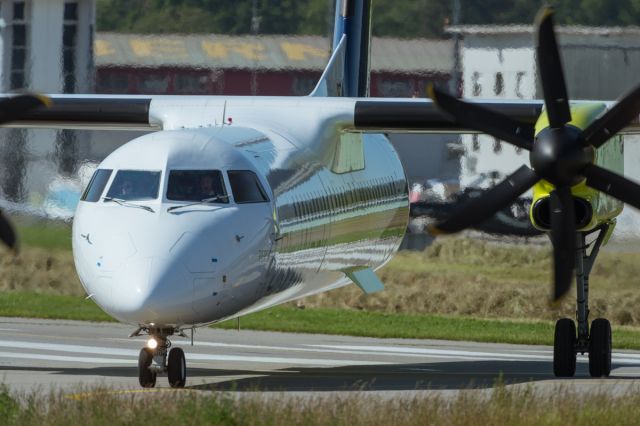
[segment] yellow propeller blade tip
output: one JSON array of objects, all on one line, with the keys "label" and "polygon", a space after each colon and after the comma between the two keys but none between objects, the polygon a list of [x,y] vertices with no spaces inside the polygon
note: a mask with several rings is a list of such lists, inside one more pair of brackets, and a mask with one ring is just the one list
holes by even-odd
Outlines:
[{"label": "yellow propeller blade tip", "polygon": [[538,27],[542,22],[552,17],[554,13],[554,8],[550,6],[543,6],[538,13],[535,19],[535,21]]},{"label": "yellow propeller blade tip", "polygon": [[53,102],[51,98],[47,96],[39,94],[34,94],[33,96],[40,100],[44,106],[45,106],[48,108],[52,106],[53,104]]},{"label": "yellow propeller blade tip", "polygon": [[435,225],[433,224],[428,224],[426,228],[429,233],[434,236],[443,235],[447,234],[448,233],[440,229]]},{"label": "yellow propeller blade tip", "polygon": [[434,85],[433,83],[429,83],[426,88],[426,90],[427,96],[435,102],[436,101],[436,97]]}]

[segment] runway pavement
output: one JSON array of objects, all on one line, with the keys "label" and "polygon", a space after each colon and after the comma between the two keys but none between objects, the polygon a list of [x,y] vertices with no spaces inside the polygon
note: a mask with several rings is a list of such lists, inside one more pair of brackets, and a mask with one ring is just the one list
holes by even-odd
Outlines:
[{"label": "runway pavement", "polygon": [[[576,379],[555,379],[552,374],[552,352],[550,347],[425,340],[383,339],[301,334],[205,329],[196,330],[194,347],[187,338],[172,338],[173,345],[182,347],[186,352],[188,371],[187,387],[195,390],[274,391],[299,395],[338,392],[364,391],[379,395],[412,395],[416,392],[452,392],[469,389],[491,389],[499,379],[510,385],[531,383],[538,389],[559,385],[573,387],[581,391],[605,391],[619,393],[640,387],[640,353],[629,351],[615,351],[612,375],[609,379],[593,379],[589,377],[586,356],[580,356]],[[14,390],[22,390],[59,388],[72,392],[80,386],[112,385],[119,389],[137,389],[137,355],[146,338],[126,338],[133,329],[119,324],[32,319],[0,318],[0,380]],[[158,377],[157,387],[168,388],[166,377]]]}]

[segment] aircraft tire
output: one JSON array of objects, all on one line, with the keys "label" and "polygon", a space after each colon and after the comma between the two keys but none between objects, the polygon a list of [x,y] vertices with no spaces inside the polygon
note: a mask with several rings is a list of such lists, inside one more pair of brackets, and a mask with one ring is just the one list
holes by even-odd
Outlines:
[{"label": "aircraft tire", "polygon": [[184,353],[182,349],[177,347],[172,349],[169,353],[167,365],[168,378],[170,386],[173,388],[181,388],[185,386],[186,380],[186,362]]},{"label": "aircraft tire", "polygon": [[611,369],[612,337],[610,322],[606,319],[598,318],[591,323],[591,327],[589,345],[589,372],[592,377],[608,377],[610,373]]},{"label": "aircraft tire", "polygon": [[576,356],[575,347],[577,339],[576,334],[576,327],[574,321],[568,318],[562,318],[556,322],[554,338],[554,349],[553,368],[555,377],[574,377],[576,368]]},{"label": "aircraft tire", "polygon": [[153,359],[153,355],[150,349],[146,348],[141,348],[139,355],[138,364],[139,382],[142,387],[147,388],[154,387],[156,383],[156,373],[150,370],[149,367],[151,364]]}]

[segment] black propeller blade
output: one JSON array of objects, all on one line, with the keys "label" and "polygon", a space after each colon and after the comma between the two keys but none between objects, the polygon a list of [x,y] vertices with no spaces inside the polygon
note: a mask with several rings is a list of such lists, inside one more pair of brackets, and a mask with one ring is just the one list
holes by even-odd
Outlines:
[{"label": "black propeller blade", "polygon": [[562,186],[551,192],[550,197],[550,206],[551,238],[553,246],[554,268],[554,291],[553,297],[556,301],[567,292],[571,286],[575,264],[576,236],[576,231],[574,203],[569,186]]},{"label": "black propeller blade", "polygon": [[571,121],[571,116],[564,76],[555,34],[553,26],[553,10],[548,7],[544,7],[537,16],[537,44],[536,48],[538,68],[540,74],[546,109],[551,128],[561,128],[567,123]]},{"label": "black propeller blade", "polygon": [[46,96],[34,94],[23,94],[0,100],[0,124],[2,124],[16,120],[23,114],[28,111],[41,106],[51,106],[51,100]]},{"label": "black propeller blade", "polygon": [[0,210],[0,240],[10,248],[12,249],[16,249],[17,239],[15,232],[11,224],[8,220],[3,214]]},{"label": "black propeller blade", "polygon": [[618,100],[616,104],[607,112],[592,123],[585,129],[583,133],[586,144],[591,145],[597,148],[601,146],[613,136],[620,131],[635,118],[640,114],[640,84]]},{"label": "black propeller blade", "polygon": [[639,209],[640,209],[640,185],[637,184],[613,172],[597,166],[593,164],[588,164],[582,173],[587,177],[586,184],[590,187],[598,190],[616,198]]},{"label": "black propeller blade", "polygon": [[[28,111],[41,106],[51,106],[51,100],[46,96],[34,94],[25,94],[7,98],[0,99],[0,125],[15,120]],[[0,240],[10,248],[17,252],[17,237],[13,227],[7,218],[3,215],[0,209]]]},{"label": "black propeller blade", "polygon": [[433,85],[429,85],[427,90],[429,96],[436,105],[452,117],[458,123],[466,127],[487,133],[521,148],[531,151],[535,130],[533,126],[513,120],[508,117],[490,110],[468,103],[461,101],[456,98],[436,89]]},{"label": "black propeller blade", "polygon": [[482,222],[511,202],[542,178],[556,187],[550,194],[550,234],[554,251],[554,284],[553,297],[555,301],[568,292],[574,273],[578,234],[576,227],[575,207],[571,188],[585,179],[588,186],[640,209],[640,185],[612,172],[593,164],[595,157],[592,147],[599,147],[621,130],[640,113],[640,85],[623,96],[616,105],[596,120],[583,132],[572,126],[565,126],[571,119],[570,107],[553,25],[552,9],[544,7],[537,17],[537,58],[550,128],[539,133],[533,144],[533,129],[478,106],[466,103],[434,89],[429,90],[435,104],[463,126],[484,132],[531,151],[530,158],[532,169],[523,166],[498,185],[465,205],[448,219],[429,228],[435,233],[452,233]]},{"label": "black propeller blade", "polygon": [[484,193],[480,196],[466,203],[456,212],[443,222],[436,225],[432,225],[427,228],[433,235],[442,234],[455,233],[471,226],[479,224],[488,219],[497,212],[510,204],[525,191],[535,184],[540,179],[536,173],[527,166],[522,166],[497,185]]}]

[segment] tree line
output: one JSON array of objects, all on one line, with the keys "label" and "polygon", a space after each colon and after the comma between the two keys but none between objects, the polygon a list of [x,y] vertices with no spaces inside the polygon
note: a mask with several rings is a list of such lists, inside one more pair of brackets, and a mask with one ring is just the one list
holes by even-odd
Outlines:
[{"label": "tree line", "polygon": [[[330,34],[333,18],[334,0],[97,0],[97,27],[99,31],[107,31],[141,33],[167,33],[272,34],[325,35]],[[619,26],[640,25],[640,0],[419,0],[373,0],[373,34],[379,36],[413,38],[440,38],[446,36],[443,30],[446,24],[531,24],[541,4],[552,4],[556,9],[556,21],[562,25]]]}]

